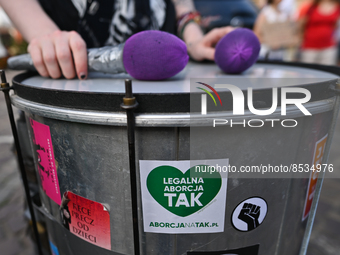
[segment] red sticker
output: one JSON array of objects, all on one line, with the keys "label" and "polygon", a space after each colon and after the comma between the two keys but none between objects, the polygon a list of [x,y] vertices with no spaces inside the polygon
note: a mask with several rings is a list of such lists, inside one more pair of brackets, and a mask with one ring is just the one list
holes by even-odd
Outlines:
[{"label": "red sticker", "polygon": [[302,221],[306,219],[310,213],[311,207],[313,200],[317,182],[318,176],[320,171],[316,171],[318,165],[322,164],[322,160],[327,140],[327,135],[323,137],[323,138],[316,142],[314,154],[313,159],[313,167],[314,171],[311,171],[308,187],[305,203]]},{"label": "red sticker", "polygon": [[62,204],[60,209],[62,218],[63,224],[70,232],[79,237],[93,244],[101,247],[107,249],[111,250],[110,222],[110,217],[109,212],[103,204],[84,198],[73,193],[68,191],[64,195]]},{"label": "red sticker", "polygon": [[47,196],[49,197],[59,205],[61,204],[61,198],[59,184],[57,174],[51,136],[50,130],[49,126],[40,123],[30,119],[30,123],[33,130],[33,146],[37,156],[37,166],[39,174],[41,181],[42,187]]}]

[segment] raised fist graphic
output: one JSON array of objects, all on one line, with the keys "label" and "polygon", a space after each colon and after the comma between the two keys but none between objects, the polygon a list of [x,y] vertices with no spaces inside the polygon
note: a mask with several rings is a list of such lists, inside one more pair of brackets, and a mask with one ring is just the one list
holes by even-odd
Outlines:
[{"label": "raised fist graphic", "polygon": [[243,208],[242,208],[238,217],[238,218],[248,224],[248,231],[252,230],[256,228],[260,225],[258,220],[260,213],[260,206],[254,205],[256,204],[244,203]]}]

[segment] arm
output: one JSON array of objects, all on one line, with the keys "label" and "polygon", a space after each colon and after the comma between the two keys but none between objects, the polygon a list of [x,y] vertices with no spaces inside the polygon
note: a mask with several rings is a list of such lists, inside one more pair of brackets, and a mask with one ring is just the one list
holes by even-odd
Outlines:
[{"label": "arm", "polygon": [[297,24],[298,32],[299,36],[302,42],[303,39],[305,27],[308,21],[308,13],[312,7],[311,3],[305,3],[304,5],[303,3],[295,16]]},{"label": "arm", "polygon": [[263,25],[265,21],[265,16],[261,13],[260,13],[257,18],[254,25],[254,32],[258,38],[261,44],[262,42],[263,44],[262,32],[261,32]]},{"label": "arm", "polygon": [[298,19],[297,22],[297,27],[298,35],[300,39],[301,42],[303,39],[305,27],[307,22],[307,18],[306,17],[302,17]]},{"label": "arm", "polygon": [[79,78],[86,77],[87,73],[87,56],[86,45],[80,35],[72,31],[71,32],[61,31],[51,19],[45,13],[36,0],[0,0],[0,4],[9,16],[16,27],[22,34],[29,44],[28,51],[38,72],[43,76],[47,77],[58,78],[63,74],[67,78],[73,78],[76,73]]},{"label": "arm", "polygon": [[[217,43],[224,35],[233,30],[234,29],[230,27],[216,28],[204,35],[200,27],[197,23],[192,22],[185,26],[183,33],[183,39],[187,46],[189,55],[195,60],[200,61],[205,59],[214,60],[215,51],[214,47]],[[190,12],[195,11],[194,4],[192,0],[172,0],[175,6],[177,19],[184,14]]]}]

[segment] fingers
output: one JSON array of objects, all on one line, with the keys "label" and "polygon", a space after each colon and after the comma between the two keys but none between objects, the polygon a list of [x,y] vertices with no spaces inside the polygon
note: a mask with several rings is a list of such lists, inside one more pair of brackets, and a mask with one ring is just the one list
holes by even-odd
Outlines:
[{"label": "fingers", "polygon": [[214,60],[215,49],[212,47],[207,46],[203,44],[202,40],[197,42],[189,44],[187,48],[188,50],[188,52],[191,57],[192,58],[197,61],[201,61],[205,59],[212,60]]},{"label": "fingers", "polygon": [[234,30],[234,28],[230,27],[223,27],[221,28],[216,28],[212,30],[204,36],[203,40],[206,44],[210,46],[214,46],[220,39],[228,33]]},{"label": "fingers", "polygon": [[212,61],[214,60],[215,50],[214,48],[210,47],[203,47],[202,50],[202,55],[204,56],[203,58],[208,60],[212,60]]},{"label": "fingers", "polygon": [[84,41],[80,36],[80,35],[75,32],[70,32],[72,33],[69,41],[71,49],[73,53],[73,57],[77,75],[80,79],[85,79],[87,76],[88,71],[87,58],[87,52],[86,45]]},{"label": "fingers", "polygon": [[37,38],[31,41],[28,47],[28,51],[32,58],[33,63],[40,75],[46,77],[58,78],[62,75],[68,79],[73,79],[76,75],[83,80],[87,77],[87,55],[86,44],[79,34],[75,32],[56,31],[51,34]]},{"label": "fingers", "polygon": [[48,77],[49,75],[44,62],[41,49],[39,43],[35,41],[32,41],[28,47],[28,51],[30,54],[34,65],[39,74],[44,77]]},{"label": "fingers", "polygon": [[52,78],[59,78],[61,75],[60,69],[58,64],[56,56],[56,52],[54,46],[52,42],[47,40],[42,42],[42,55],[47,71]]},{"label": "fingers", "polygon": [[230,27],[224,27],[220,28],[216,28],[212,30],[205,35],[200,42],[196,43],[196,44],[191,50],[190,54],[195,60],[200,61],[204,59],[210,60],[214,61],[215,51],[215,46],[221,38],[225,36],[228,33],[234,30],[234,28]]},{"label": "fingers", "polygon": [[58,61],[61,71],[66,79],[71,79],[75,77],[75,70],[72,55],[71,50],[69,46],[69,40],[67,36],[63,36],[61,34],[57,36],[56,41],[55,47],[56,51],[56,57]]}]

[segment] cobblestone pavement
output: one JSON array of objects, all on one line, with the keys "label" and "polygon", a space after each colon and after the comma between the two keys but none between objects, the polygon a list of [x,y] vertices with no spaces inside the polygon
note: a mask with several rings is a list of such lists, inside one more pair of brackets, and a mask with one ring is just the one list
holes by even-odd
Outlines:
[{"label": "cobblestone pavement", "polygon": [[[5,255],[31,255],[35,254],[33,243],[29,235],[28,222],[24,215],[25,197],[21,178],[18,170],[17,163],[12,152],[13,140],[7,113],[4,97],[2,92],[0,92],[0,254]],[[8,72],[6,76],[8,81],[10,82],[15,72]]]},{"label": "cobblestone pavement", "polygon": [[[37,254],[34,250],[32,242],[28,234],[27,220],[24,217],[24,194],[23,187],[15,159],[11,151],[13,139],[11,133],[6,109],[2,93],[0,93],[0,255],[30,255]],[[308,255],[339,255],[340,247],[340,201],[339,197],[340,191],[340,179],[325,179],[318,208],[308,251]],[[336,169],[340,169],[340,157],[338,157],[340,146],[340,121],[338,121],[336,132],[334,136],[329,162],[334,164]],[[14,74],[14,72],[7,72],[7,78],[9,82]]]}]

